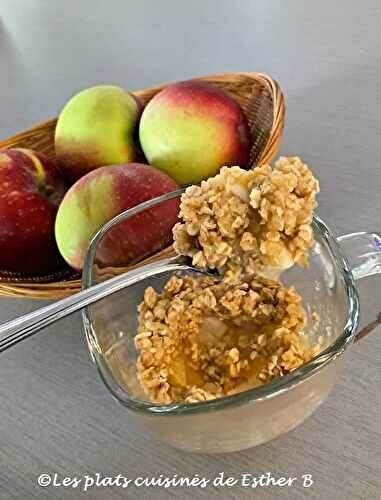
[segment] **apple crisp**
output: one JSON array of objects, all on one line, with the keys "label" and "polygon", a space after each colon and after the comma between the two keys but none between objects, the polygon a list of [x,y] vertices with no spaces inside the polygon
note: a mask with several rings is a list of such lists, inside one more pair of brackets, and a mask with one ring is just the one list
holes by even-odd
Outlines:
[{"label": "apple crisp", "polygon": [[203,269],[215,269],[219,271],[219,277],[172,276],[160,294],[151,287],[146,289],[143,302],[139,307],[139,325],[135,343],[138,352],[137,375],[145,394],[154,402],[163,404],[204,401],[237,393],[271,381],[274,377],[283,376],[307,362],[319,351],[319,346],[311,348],[302,332],[306,324],[306,314],[299,295],[294,288],[287,288],[270,276],[278,276],[280,272],[296,263],[302,266],[308,265],[309,251],[314,242],[311,224],[319,185],[308,167],[298,157],[288,158],[281,157],[274,166],[264,165],[248,171],[238,167],[223,167],[218,175],[202,182],[200,186],[190,186],[182,196],[180,208],[180,221],[174,228],[174,245],[178,254],[191,257],[194,266]]},{"label": "apple crisp", "polygon": [[292,288],[286,288],[277,281],[256,275],[234,283],[210,277],[172,276],[160,294],[151,287],[146,289],[143,302],[139,305],[139,327],[135,342],[139,355],[137,362],[138,378],[147,396],[154,402],[164,404],[203,401],[237,393],[270,381],[275,377],[284,375],[311,359],[314,354],[301,334],[306,322],[306,314],[301,302],[301,296]]},{"label": "apple crisp", "polygon": [[259,273],[270,276],[276,276],[278,271],[289,267],[295,263],[305,267],[308,263],[308,253],[313,244],[313,235],[311,225],[319,184],[308,167],[297,157],[281,157],[275,164],[273,169],[269,164],[247,171],[239,167],[223,167],[218,175],[202,182],[200,186],[190,186],[182,196],[180,214],[181,221],[174,228],[174,245],[177,253],[191,257],[194,266],[204,269],[217,269],[228,279],[234,280],[241,275]]}]

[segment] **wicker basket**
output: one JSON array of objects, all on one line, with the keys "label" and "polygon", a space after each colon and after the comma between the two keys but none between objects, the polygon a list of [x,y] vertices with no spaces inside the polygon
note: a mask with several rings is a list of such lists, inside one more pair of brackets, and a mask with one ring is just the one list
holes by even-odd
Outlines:
[{"label": "wicker basket", "polygon": [[[268,76],[260,73],[227,73],[197,78],[197,80],[207,81],[225,90],[240,103],[248,119],[253,142],[250,159],[251,166],[271,162],[278,148],[281,138],[283,128],[285,111],[284,98],[278,84]],[[64,269],[59,272],[51,275],[28,278],[7,273],[0,273],[0,296],[50,299],[61,298],[72,294],[80,290],[81,286],[80,276],[69,269]],[[22,147],[32,149],[44,153],[49,157],[54,157],[54,134],[56,119],[51,119],[7,139],[0,143],[0,148]],[[135,95],[141,98],[146,103],[166,85],[137,91]],[[169,247],[141,262],[139,265],[171,254],[173,250]]]}]

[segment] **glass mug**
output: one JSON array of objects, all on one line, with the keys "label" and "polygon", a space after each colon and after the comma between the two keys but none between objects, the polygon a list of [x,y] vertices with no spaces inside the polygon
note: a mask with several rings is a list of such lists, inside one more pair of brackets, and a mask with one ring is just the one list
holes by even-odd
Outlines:
[{"label": "glass mug", "polygon": [[[294,285],[302,297],[309,321],[305,330],[313,346],[319,340],[322,347],[319,355],[296,370],[265,385],[230,396],[200,403],[176,403],[162,406],[148,401],[136,377],[135,365],[137,356],[134,339],[137,329],[137,305],[142,301],[145,288],[151,284],[158,291],[172,274],[187,272],[178,258],[164,258],[128,272],[126,286],[83,309],[83,324],[91,356],[105,385],[111,393],[129,412],[129,419],[157,438],[175,447],[193,451],[211,453],[236,451],[264,443],[294,428],[308,417],[327,397],[337,379],[338,372],[342,365],[344,351],[355,340],[359,317],[359,301],[356,283],[358,279],[381,272],[381,236],[376,233],[355,233],[336,238],[319,218],[314,217],[313,228],[316,243],[311,251],[309,268],[293,267],[282,274],[282,281],[287,285]],[[121,263],[113,261],[103,249],[108,248],[121,224],[162,201],[162,196],[127,211],[115,218],[103,227],[92,241],[87,257],[83,274],[83,287],[88,288],[122,272]],[[312,320],[313,310],[321,317],[319,323]]]}]

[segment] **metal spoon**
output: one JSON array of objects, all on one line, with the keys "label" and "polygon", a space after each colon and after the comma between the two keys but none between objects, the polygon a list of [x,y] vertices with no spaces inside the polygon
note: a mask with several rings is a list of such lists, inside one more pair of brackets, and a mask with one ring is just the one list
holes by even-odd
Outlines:
[{"label": "metal spoon", "polygon": [[120,214],[104,225],[97,233],[91,242],[86,259],[83,276],[83,282],[86,288],[78,293],[15,319],[0,325],[0,353],[36,333],[53,323],[87,306],[139,281],[168,272],[185,271],[189,273],[210,274],[195,268],[189,264],[189,260],[180,256],[170,258],[146,265],[109,279],[93,286],[87,287],[91,281],[91,271],[97,245],[111,227],[153,206],[180,196],[184,192],[184,188],[144,202]]},{"label": "metal spoon", "polygon": [[174,272],[181,271],[200,273],[200,271],[185,263],[185,259],[181,257],[173,257],[138,268],[114,277],[71,296],[58,301],[52,304],[0,325],[0,352],[3,351],[25,339],[51,324],[87,306],[139,281],[170,271]]}]

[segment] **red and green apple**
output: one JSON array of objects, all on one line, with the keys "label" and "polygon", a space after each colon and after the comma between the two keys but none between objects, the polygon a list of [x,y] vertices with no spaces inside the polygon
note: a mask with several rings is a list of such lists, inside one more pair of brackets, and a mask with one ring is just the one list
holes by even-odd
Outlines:
[{"label": "red and green apple", "polygon": [[54,236],[54,222],[58,206],[65,192],[65,185],[63,179],[54,163],[39,153],[26,149],[2,149],[0,153],[0,270],[4,271],[17,272],[30,275],[42,274],[55,270],[64,263],[58,252]]},{"label": "red and green apple", "polygon": [[250,137],[247,119],[238,103],[224,91],[209,83],[200,81],[185,81],[168,86],[153,97],[144,109],[140,122],[139,135],[142,148],[149,163],[172,177],[181,185],[194,184],[217,173],[222,166],[238,165],[244,167],[248,165],[250,152]]},{"label": "red and green apple", "polygon": [[[68,190],[58,210],[55,228],[56,240],[60,251],[66,262],[76,269],[82,269],[90,241],[101,226],[122,212],[140,203],[176,189],[177,185],[168,175],[150,166],[136,163],[106,166],[89,173],[80,179]],[[177,220],[179,200],[175,199],[158,205],[139,214],[113,228],[102,243],[97,255],[97,260],[105,265],[129,264],[161,248],[172,241],[172,229]]]}]

